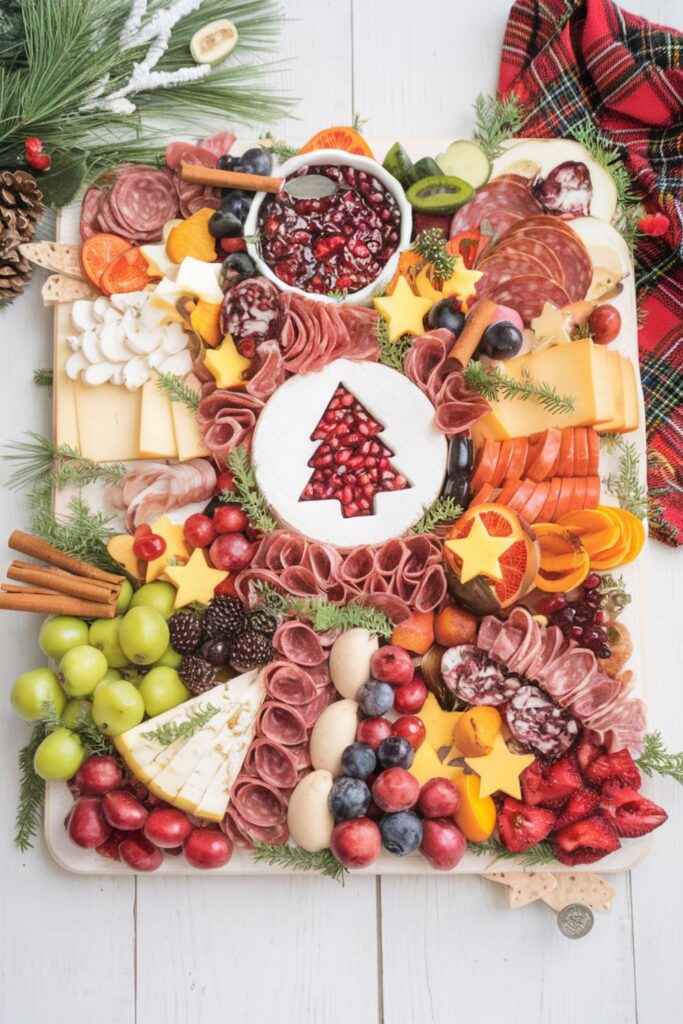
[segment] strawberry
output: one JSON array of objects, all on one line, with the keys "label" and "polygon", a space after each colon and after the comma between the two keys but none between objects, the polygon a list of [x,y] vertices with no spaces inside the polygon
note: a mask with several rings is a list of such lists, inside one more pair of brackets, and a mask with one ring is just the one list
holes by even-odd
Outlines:
[{"label": "strawberry", "polygon": [[604,784],[599,801],[602,814],[614,828],[618,835],[625,837],[638,837],[647,834],[667,821],[667,814],[663,809],[631,788],[614,782]]},{"label": "strawberry", "polygon": [[586,771],[591,762],[599,755],[606,753],[605,748],[594,743],[590,737],[590,733],[585,731],[573,751],[581,772],[585,778]]},{"label": "strawberry", "polygon": [[584,773],[587,782],[591,785],[599,788],[606,782],[615,780],[639,790],[641,784],[641,778],[640,773],[628,750],[624,749],[611,754],[604,754],[597,757],[589,764]]},{"label": "strawberry", "polygon": [[531,807],[507,796],[498,815],[498,826],[501,840],[511,852],[522,852],[532,847],[547,837],[553,827],[556,818],[552,811],[539,807]]},{"label": "strawberry", "polygon": [[521,779],[523,798],[526,803],[533,806],[557,807],[583,784],[574,758],[566,755],[553,764],[548,764],[537,760],[522,773]]},{"label": "strawberry", "polygon": [[571,866],[595,862],[619,848],[621,844],[615,830],[609,822],[601,817],[594,815],[563,827],[552,836],[552,844],[554,855],[562,863]]},{"label": "strawberry", "polygon": [[598,809],[600,801],[599,795],[594,790],[586,788],[580,788],[570,796],[562,812],[558,817],[555,824],[555,831],[560,829],[590,816]]}]

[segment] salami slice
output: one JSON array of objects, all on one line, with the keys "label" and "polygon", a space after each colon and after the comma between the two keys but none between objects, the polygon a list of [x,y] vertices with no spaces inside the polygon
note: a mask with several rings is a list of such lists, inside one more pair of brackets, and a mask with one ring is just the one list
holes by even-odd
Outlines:
[{"label": "salami slice", "polygon": [[591,258],[583,242],[567,223],[555,217],[547,215],[540,215],[512,225],[501,239],[499,244],[505,243],[513,236],[518,242],[521,237],[534,239],[552,248],[562,267],[564,279],[564,286],[572,302],[577,301],[585,297],[591,282],[593,270]]},{"label": "salami slice", "polygon": [[257,826],[247,821],[231,803],[227,809],[223,824],[224,831],[238,846],[250,848],[256,842],[261,842],[270,845],[284,845],[287,841],[289,835],[286,822],[272,826]]},{"label": "salami slice", "polygon": [[484,221],[488,221],[495,234],[501,235],[513,224],[538,213],[541,208],[529,189],[528,184],[506,179],[493,179],[481,187],[471,200],[457,210],[451,223],[450,236],[452,237],[463,231],[479,229]]},{"label": "salami slice", "polygon": [[524,747],[545,758],[556,760],[568,750],[577,738],[579,731],[579,724],[569,712],[555,703],[552,699],[534,686],[527,685],[519,688],[505,708],[505,717],[512,736]]},{"label": "salami slice", "polygon": [[504,239],[498,242],[492,253],[479,263],[476,269],[482,269],[485,262],[493,258],[505,256],[513,263],[518,256],[532,257],[542,264],[546,273],[564,287],[564,273],[561,263],[549,245],[535,237],[526,234],[521,237],[517,234],[508,232]]},{"label": "salami slice", "polygon": [[112,210],[122,226],[127,229],[126,237],[133,239],[143,236],[151,236],[156,240],[160,240],[164,223],[176,217],[178,210],[178,199],[171,173],[164,169],[155,168],[144,165],[131,165],[123,170],[119,175],[111,190],[110,199]]},{"label": "salami slice", "polygon": [[561,308],[573,300],[564,288],[549,278],[538,274],[523,274],[509,279],[490,291],[487,297],[498,304],[509,306],[517,311],[526,325],[530,324],[532,320],[540,315],[546,302]]},{"label": "salami slice", "polygon": [[274,700],[298,707],[306,704],[316,697],[317,691],[315,684],[306,671],[299,666],[288,661],[277,661],[269,663],[263,670],[262,675],[263,684],[267,692]]},{"label": "salami slice", "polygon": [[98,225],[97,220],[99,207],[103,194],[101,190],[94,187],[89,188],[84,197],[81,209],[80,222],[80,234],[83,242],[98,232]]},{"label": "salami slice", "polygon": [[273,639],[273,644],[276,650],[296,665],[305,666],[319,665],[325,658],[325,654],[319,638],[314,629],[307,624],[294,620],[289,620],[278,627]]},{"label": "salami slice", "polygon": [[292,753],[292,749],[262,738],[253,740],[248,753],[249,765],[253,767],[255,774],[263,781],[280,789],[292,789],[298,781],[299,766],[297,757]]},{"label": "salami slice", "polygon": [[280,824],[286,819],[286,807],[285,800],[276,787],[268,784],[261,780],[257,781],[252,777],[247,775],[242,775],[234,783],[231,792],[231,802],[235,809],[248,823],[261,827],[272,827]]},{"label": "salami slice", "polygon": [[510,700],[520,687],[520,681],[514,676],[506,677],[501,668],[488,658],[485,652],[472,645],[460,645],[446,650],[441,661],[441,672],[444,683],[458,698],[472,704],[478,705],[499,706]]},{"label": "salami slice", "polygon": [[222,333],[231,335],[242,355],[248,358],[252,358],[259,343],[269,338],[276,338],[281,317],[278,291],[272,283],[263,277],[253,277],[240,282],[226,292],[220,312],[220,328]]},{"label": "salami slice", "polygon": [[324,710],[332,703],[336,695],[336,689],[331,685],[317,689],[315,696],[306,704],[298,708],[307,728],[311,729]]},{"label": "salami slice", "polygon": [[305,722],[298,710],[283,703],[270,700],[265,703],[260,710],[256,722],[256,733],[286,746],[296,746],[305,742],[307,738],[307,730]]}]

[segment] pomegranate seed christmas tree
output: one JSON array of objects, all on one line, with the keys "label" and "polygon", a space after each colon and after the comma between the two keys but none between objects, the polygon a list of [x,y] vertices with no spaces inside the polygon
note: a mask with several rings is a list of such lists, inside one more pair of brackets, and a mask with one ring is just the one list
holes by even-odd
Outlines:
[{"label": "pomegranate seed christmas tree", "polygon": [[396,471],[389,460],[395,454],[376,437],[386,428],[373,418],[353,394],[340,383],[310,438],[321,442],[308,463],[313,472],[300,497],[299,501],[336,500],[340,502],[342,514],[345,518],[374,514],[374,498],[379,492],[406,489],[409,485],[406,478]]}]

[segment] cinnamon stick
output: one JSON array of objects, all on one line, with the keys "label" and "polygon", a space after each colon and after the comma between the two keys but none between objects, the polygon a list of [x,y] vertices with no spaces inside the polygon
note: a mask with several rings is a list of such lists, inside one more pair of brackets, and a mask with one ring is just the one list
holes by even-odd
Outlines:
[{"label": "cinnamon stick", "polygon": [[115,605],[103,605],[99,603],[57,594],[51,594],[43,591],[39,588],[23,587],[14,587],[10,590],[4,588],[0,588],[0,610],[9,610],[52,614],[73,615],[85,618],[115,618]]},{"label": "cinnamon stick", "polygon": [[116,589],[98,581],[91,581],[57,569],[31,565],[15,561],[11,563],[7,571],[8,577],[23,583],[34,584],[62,594],[86,599],[105,604],[114,604],[117,596]]},{"label": "cinnamon stick", "polygon": [[180,176],[183,181],[217,187],[243,189],[254,192],[261,191],[272,193],[280,192],[285,180],[282,176],[278,177],[255,175],[241,172],[221,170],[187,163],[181,160]]},{"label": "cinnamon stick", "polygon": [[113,585],[121,584],[126,580],[124,576],[106,572],[68,554],[57,549],[45,541],[19,530],[14,530],[10,536],[8,546],[15,551],[88,579],[99,580]]},{"label": "cinnamon stick", "polygon": [[449,358],[458,360],[464,368],[472,357],[479,343],[486,328],[490,323],[496,307],[495,303],[485,298],[478,301],[474,309],[467,318],[461,332],[449,354]]}]

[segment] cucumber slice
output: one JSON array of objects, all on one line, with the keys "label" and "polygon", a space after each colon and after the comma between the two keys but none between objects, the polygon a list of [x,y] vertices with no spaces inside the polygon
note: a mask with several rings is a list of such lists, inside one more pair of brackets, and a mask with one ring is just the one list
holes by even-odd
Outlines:
[{"label": "cucumber slice", "polygon": [[438,175],[443,173],[440,167],[432,157],[423,157],[414,164],[410,178],[409,184],[412,184],[427,177]]},{"label": "cucumber slice", "polygon": [[406,193],[406,197],[415,210],[425,213],[450,213],[469,200],[473,193],[472,187],[466,182],[455,176],[435,175],[422,179],[410,186]]},{"label": "cucumber slice", "polygon": [[415,179],[413,178],[414,166],[408,154],[400,142],[395,142],[386,155],[382,167],[396,178],[402,186],[406,187]]},{"label": "cucumber slice", "polygon": [[464,180],[474,189],[481,187],[489,178],[491,171],[491,164],[484,152],[476,143],[461,139],[450,144],[445,152],[437,156],[436,160],[441,172],[446,175],[456,175]]}]

